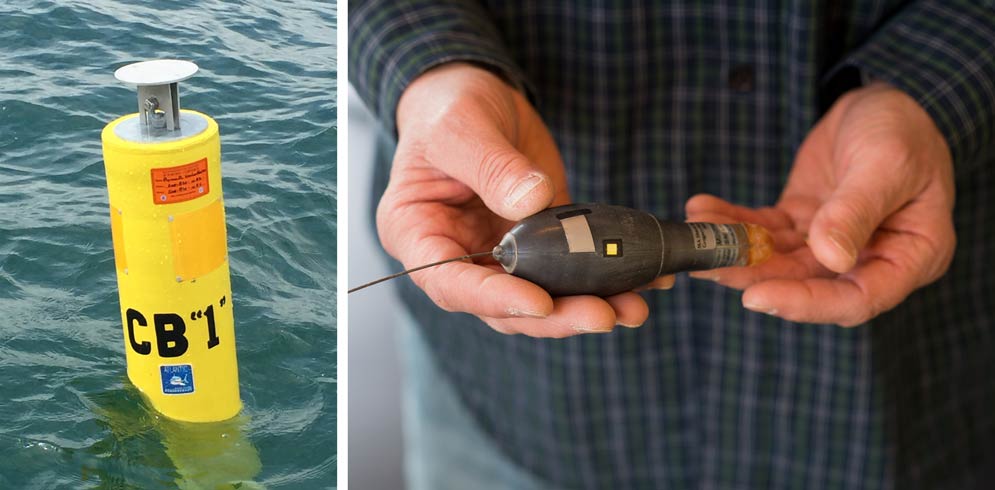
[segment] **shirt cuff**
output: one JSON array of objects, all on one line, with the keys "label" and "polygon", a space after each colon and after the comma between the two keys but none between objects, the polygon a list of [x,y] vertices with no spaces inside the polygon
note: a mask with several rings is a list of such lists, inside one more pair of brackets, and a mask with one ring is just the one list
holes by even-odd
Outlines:
[{"label": "shirt cuff", "polygon": [[863,45],[847,56],[826,78],[832,79],[852,68],[858,69],[862,80],[871,79],[886,82],[910,95],[926,110],[946,139],[952,153],[955,167],[958,173],[975,165],[992,150],[995,113],[995,8],[980,6],[974,1],[952,2],[934,2],[915,3],[898,13]]}]

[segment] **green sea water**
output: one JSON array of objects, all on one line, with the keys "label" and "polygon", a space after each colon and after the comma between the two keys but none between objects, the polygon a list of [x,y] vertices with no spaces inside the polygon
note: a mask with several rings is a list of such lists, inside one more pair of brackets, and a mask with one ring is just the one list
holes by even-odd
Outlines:
[{"label": "green sea water", "polygon": [[[334,2],[295,0],[167,0],[151,2],[131,0],[0,1],[0,489],[327,488],[335,487],[336,389],[335,221],[336,183],[335,59],[336,9]],[[112,119],[137,110],[135,90],[114,80],[113,70],[128,63],[155,58],[179,58],[197,62],[201,72],[181,85],[182,106],[212,115],[220,124],[229,249],[243,411],[239,417],[221,424],[182,424],[157,416],[127,379],[99,131]]]}]

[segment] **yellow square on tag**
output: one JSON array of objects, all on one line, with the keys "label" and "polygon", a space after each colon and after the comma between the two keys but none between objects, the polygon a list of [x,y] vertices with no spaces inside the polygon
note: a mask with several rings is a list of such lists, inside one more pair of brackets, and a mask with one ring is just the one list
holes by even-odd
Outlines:
[{"label": "yellow square on tag", "polygon": [[605,256],[618,256],[618,244],[613,242],[606,243]]},{"label": "yellow square on tag", "polygon": [[198,278],[212,271],[224,263],[226,256],[226,234],[223,205],[220,198],[204,207],[187,213],[174,215],[170,224],[170,234],[172,242],[175,275],[181,280],[185,281]]}]

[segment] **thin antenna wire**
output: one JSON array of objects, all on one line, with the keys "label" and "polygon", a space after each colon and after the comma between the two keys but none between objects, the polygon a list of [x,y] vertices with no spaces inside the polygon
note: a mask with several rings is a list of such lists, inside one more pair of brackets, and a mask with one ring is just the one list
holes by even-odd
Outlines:
[{"label": "thin antenna wire", "polygon": [[424,265],[387,276],[348,290],[346,294],[349,294],[376,284],[418,271],[424,269],[456,261],[492,255],[491,251],[470,254],[461,256]]}]

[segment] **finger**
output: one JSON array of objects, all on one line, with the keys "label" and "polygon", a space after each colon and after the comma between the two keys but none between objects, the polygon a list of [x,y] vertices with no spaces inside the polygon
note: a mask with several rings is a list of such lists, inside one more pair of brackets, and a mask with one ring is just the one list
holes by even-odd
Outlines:
[{"label": "finger", "polygon": [[775,251],[784,252],[793,250],[804,245],[805,235],[797,231],[793,218],[780,208],[768,207],[756,209],[735,205],[714,196],[706,194],[700,194],[691,198],[686,205],[687,219],[691,221],[722,223],[754,223],[765,227],[770,232]]},{"label": "finger", "polygon": [[496,127],[476,121],[454,121],[443,126],[439,140],[424,143],[429,161],[442,171],[470,187],[493,212],[506,219],[516,221],[536,213],[549,206],[554,199],[555,189],[554,180],[514,147]]},{"label": "finger", "polygon": [[824,201],[819,199],[810,194],[798,194],[796,189],[786,189],[785,194],[781,197],[775,207],[782,211],[792,219],[794,229],[807,235],[812,219]]},{"label": "finger", "polygon": [[606,300],[593,296],[570,296],[553,299],[554,309],[545,319],[527,318],[503,318],[481,317],[490,326],[501,333],[516,333],[539,338],[560,338],[589,333],[610,333],[616,325],[615,309]]},{"label": "finger", "polygon": [[[692,216],[707,213],[726,216],[734,222],[748,222],[762,225],[769,229],[793,228],[792,218],[778,208],[766,207],[756,209],[735,205],[715,196],[707,194],[697,194],[688,200],[685,206],[685,210],[690,222]],[[699,221],[696,217],[693,221]]]},{"label": "finger", "polygon": [[[775,251],[782,253],[787,253],[805,245],[805,238],[803,234],[792,228],[785,227],[777,228],[771,228],[764,226],[771,238],[772,245]],[[725,215],[708,212],[702,212],[688,217],[694,221],[714,223],[734,223],[743,221]]]},{"label": "finger", "polygon": [[907,178],[903,178],[896,165],[875,161],[848,164],[846,173],[840,180],[839,185],[814,215],[809,233],[809,244],[818,260],[828,268],[840,273],[848,271],[856,265],[858,252],[863,249],[876,229],[886,218],[904,205],[918,189],[911,185]]},{"label": "finger", "polygon": [[776,279],[759,283],[746,289],[742,301],[745,308],[796,322],[809,323],[829,323],[844,326],[854,326],[870,318],[868,300],[862,291],[852,281],[840,278],[836,279],[812,278],[803,280],[783,279]]},{"label": "finger", "polygon": [[[859,325],[896,306],[911,290],[904,290],[900,296],[895,289],[889,294],[882,296],[872,296],[869,291],[848,276],[840,276],[836,279],[814,278],[800,280],[778,279],[758,283],[745,291],[743,298],[744,307],[751,310],[780,317],[790,321],[808,323],[829,323],[847,327]],[[883,260],[868,265],[873,269],[880,268],[885,269]]]},{"label": "finger", "polygon": [[615,320],[616,324],[631,328],[639,327],[647,320],[649,313],[649,308],[645,300],[640,296],[632,291],[604,298],[613,309],[615,313]]},{"label": "finger", "polygon": [[[522,317],[545,317],[554,310],[553,300],[546,291],[529,281],[486,267],[465,262],[454,262],[412,273],[412,280],[440,307],[448,311],[456,311],[497,318]],[[406,268],[410,268],[466,254],[465,250],[450,239],[440,236],[431,236],[414,241],[419,245],[402,249],[399,258]]]},{"label": "finger", "polygon": [[774,279],[790,279],[801,280],[806,278],[825,277],[835,277],[836,273],[828,270],[817,261],[808,249],[802,248],[787,254],[776,254],[764,264],[750,267],[731,267],[702,271],[696,271],[689,274],[692,278],[714,281],[724,286],[736,289],[745,289],[757,283]]},{"label": "finger", "polygon": [[867,321],[897,305],[915,289],[923,284],[922,264],[929,260],[920,245],[906,246],[910,240],[916,242],[915,238],[896,233],[885,233],[878,237],[872,245],[874,250],[863,258],[861,264],[851,272],[833,279],[813,278],[800,280],[778,279],[761,282],[746,289],[743,296],[743,306],[749,309],[775,315],[792,321],[822,323],[833,323],[845,326],[853,326]]}]

